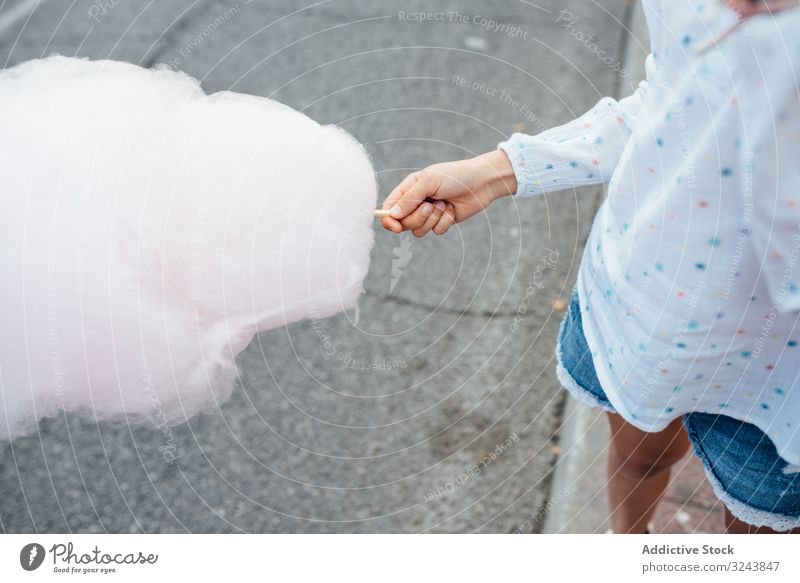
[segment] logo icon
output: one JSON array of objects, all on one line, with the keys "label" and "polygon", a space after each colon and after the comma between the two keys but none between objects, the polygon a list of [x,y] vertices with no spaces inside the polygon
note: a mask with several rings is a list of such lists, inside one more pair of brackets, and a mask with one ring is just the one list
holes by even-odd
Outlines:
[{"label": "logo icon", "polygon": [[392,250],[395,257],[392,261],[391,266],[391,277],[389,290],[390,296],[402,276],[405,268],[407,267],[413,256],[413,252],[411,250],[412,240],[406,231],[401,237],[398,245]]},{"label": "logo icon", "polygon": [[45,556],[45,550],[43,546],[37,543],[29,543],[23,547],[20,553],[20,563],[23,569],[27,571],[33,571],[40,567],[44,560]]}]

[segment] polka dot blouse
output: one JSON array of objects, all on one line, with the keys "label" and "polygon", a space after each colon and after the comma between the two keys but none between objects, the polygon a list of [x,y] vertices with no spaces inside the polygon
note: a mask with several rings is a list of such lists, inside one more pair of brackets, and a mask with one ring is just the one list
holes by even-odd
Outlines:
[{"label": "polka dot blouse", "polygon": [[723,3],[645,0],[652,52],[646,62],[646,79],[631,96],[619,101],[605,97],[578,119],[535,136],[516,134],[500,145],[514,165],[520,197],[608,181],[607,194],[593,224],[577,279],[582,321],[599,380],[616,410],[633,424],[646,431],[659,431],[675,418],[692,411],[723,414],[753,423],[769,435],[785,461],[800,465],[800,98],[800,9],[756,17],[707,51],[698,50],[735,24],[736,17]]}]

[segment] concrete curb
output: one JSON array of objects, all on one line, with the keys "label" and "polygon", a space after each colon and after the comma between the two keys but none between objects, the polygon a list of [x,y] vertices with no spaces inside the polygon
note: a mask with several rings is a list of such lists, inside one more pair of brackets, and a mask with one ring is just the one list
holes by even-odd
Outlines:
[{"label": "concrete curb", "polygon": [[[542,533],[604,533],[609,527],[607,502],[604,488],[597,487],[605,484],[605,463],[609,432],[604,411],[597,408],[589,408],[568,395],[561,430],[561,453],[555,468]],[[630,73],[620,84],[618,98],[624,97],[633,91],[644,76],[644,66],[649,44],[649,36],[640,2],[635,2],[629,9],[629,26],[623,52],[624,69]]]},{"label": "concrete curb", "polygon": [[592,533],[605,532],[608,528],[608,508],[604,490],[597,487],[605,482],[605,450],[609,434],[604,411],[598,408],[590,408],[569,396],[565,409],[561,437],[561,453],[555,469],[542,533]]}]

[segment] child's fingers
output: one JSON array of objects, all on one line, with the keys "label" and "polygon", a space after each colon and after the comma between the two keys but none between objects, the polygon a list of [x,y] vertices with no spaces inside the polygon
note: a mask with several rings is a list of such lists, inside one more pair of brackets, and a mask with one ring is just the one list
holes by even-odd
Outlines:
[{"label": "child's fingers", "polygon": [[434,228],[434,233],[441,235],[445,234],[456,221],[455,216],[455,209],[451,203],[446,203],[446,206],[438,222]]},{"label": "child's fingers", "polygon": [[[417,181],[417,172],[410,174],[398,185],[392,190],[382,204],[381,208],[388,211],[402,195]],[[383,217],[381,221],[382,226],[386,229],[396,233],[402,232],[403,228],[399,220],[391,217]]]},{"label": "child's fingers", "polygon": [[436,201],[433,205],[433,211],[422,226],[411,231],[415,237],[421,237],[427,234],[438,222],[445,208],[445,203],[442,201]]},{"label": "child's fingers", "polygon": [[404,230],[412,230],[420,227],[424,225],[435,209],[432,203],[428,202],[423,202],[413,212],[403,219],[399,221]]},{"label": "child's fingers", "polygon": [[432,193],[433,187],[430,176],[424,173],[418,173],[415,178],[415,182],[394,201],[391,207],[391,217],[397,219],[403,219],[416,210],[427,197]]},{"label": "child's fingers", "polygon": [[389,217],[383,217],[380,221],[384,229],[391,231],[395,233],[400,233],[404,230],[400,222],[396,220]]}]

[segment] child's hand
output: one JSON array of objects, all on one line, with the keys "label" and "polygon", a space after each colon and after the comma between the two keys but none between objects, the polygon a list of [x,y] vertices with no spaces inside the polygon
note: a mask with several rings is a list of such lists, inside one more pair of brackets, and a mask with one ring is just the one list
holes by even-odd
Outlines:
[{"label": "child's hand", "polygon": [[467,160],[436,164],[409,175],[392,191],[382,205],[383,209],[392,209],[392,216],[381,219],[383,228],[397,233],[410,229],[416,237],[421,237],[431,231],[439,235],[444,234],[453,224],[460,222],[485,209],[492,201],[515,192],[517,187],[513,169],[505,153],[498,150]]}]

